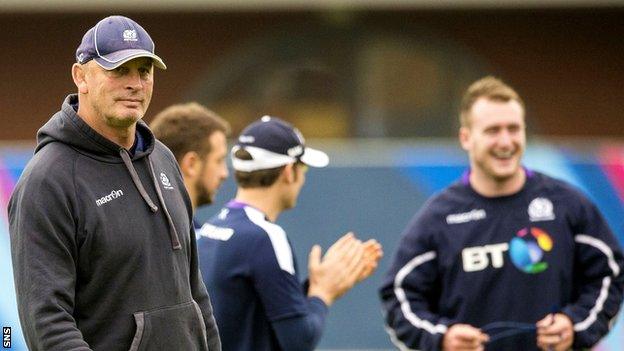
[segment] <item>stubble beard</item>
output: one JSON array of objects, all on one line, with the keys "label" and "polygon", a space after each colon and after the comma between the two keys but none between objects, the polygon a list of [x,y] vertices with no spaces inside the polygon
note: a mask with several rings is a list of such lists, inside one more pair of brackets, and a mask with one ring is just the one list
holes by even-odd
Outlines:
[{"label": "stubble beard", "polygon": [[92,108],[98,117],[99,115],[103,123],[109,127],[116,129],[126,129],[137,123],[137,122],[143,117],[141,113],[139,116],[135,115],[126,116],[122,117],[110,114],[102,110],[98,104],[92,104]]},{"label": "stubble beard", "polygon": [[210,192],[207,188],[201,185],[199,181],[198,180],[195,184],[196,200],[196,206],[199,207],[205,205],[209,205],[213,203],[214,194]]}]

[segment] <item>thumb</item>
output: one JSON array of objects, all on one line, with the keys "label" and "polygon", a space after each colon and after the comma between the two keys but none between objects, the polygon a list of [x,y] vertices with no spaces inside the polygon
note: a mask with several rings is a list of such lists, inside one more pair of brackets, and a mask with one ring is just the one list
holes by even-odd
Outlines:
[{"label": "thumb", "polygon": [[545,328],[551,325],[553,321],[553,318],[551,314],[547,315],[542,319],[536,323],[537,328]]},{"label": "thumb", "polygon": [[310,271],[316,270],[316,268],[320,266],[321,256],[321,247],[318,245],[314,245],[311,250],[309,256],[308,263],[309,261],[308,267]]}]

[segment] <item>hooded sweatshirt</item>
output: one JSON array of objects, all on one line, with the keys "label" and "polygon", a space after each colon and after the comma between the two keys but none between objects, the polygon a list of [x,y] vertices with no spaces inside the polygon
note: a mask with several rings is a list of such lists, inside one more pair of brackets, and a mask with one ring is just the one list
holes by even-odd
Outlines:
[{"label": "hooded sweatshirt", "polygon": [[95,132],[76,113],[78,101],[76,95],[69,95],[58,112],[38,131],[36,151],[23,173],[9,202],[10,240],[19,314],[25,338],[30,350],[220,350],[220,343],[209,297],[200,275],[190,199],[186,191],[174,156],[151,132],[141,120],[137,125],[137,132],[143,144],[133,154]]}]

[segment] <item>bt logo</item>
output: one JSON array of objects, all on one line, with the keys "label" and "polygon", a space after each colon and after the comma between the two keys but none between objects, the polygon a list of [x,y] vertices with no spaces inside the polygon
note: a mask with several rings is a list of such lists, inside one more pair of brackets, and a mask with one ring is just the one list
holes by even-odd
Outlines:
[{"label": "bt logo", "polygon": [[469,272],[480,271],[488,267],[490,263],[490,257],[493,268],[499,268],[503,266],[504,262],[503,253],[509,249],[508,243],[496,244],[466,248],[462,250],[463,267],[464,271]]},{"label": "bt logo", "polygon": [[462,251],[462,256],[463,268],[465,272],[470,272],[481,271],[487,268],[490,264],[494,268],[501,268],[504,264],[504,253],[508,251],[512,262],[516,267],[526,273],[534,274],[545,271],[548,267],[547,263],[541,261],[545,252],[551,251],[553,247],[553,242],[550,236],[544,231],[538,228],[532,227],[530,228],[524,228],[517,232],[515,237],[508,243],[503,243],[465,248]]}]

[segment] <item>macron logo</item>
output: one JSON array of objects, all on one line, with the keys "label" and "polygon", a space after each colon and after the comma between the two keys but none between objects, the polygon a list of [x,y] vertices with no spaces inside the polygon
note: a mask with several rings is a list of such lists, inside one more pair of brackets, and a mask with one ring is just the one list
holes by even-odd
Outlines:
[{"label": "macron logo", "polygon": [[225,241],[229,240],[234,234],[234,230],[230,228],[219,227],[206,223],[198,231],[199,236],[203,236],[211,239]]},{"label": "macron logo", "polygon": [[123,191],[121,190],[112,190],[111,193],[100,198],[95,201],[98,207],[120,197],[124,195]]},{"label": "macron logo", "polygon": [[486,218],[486,214],[485,210],[481,209],[474,209],[468,212],[456,214],[447,215],[446,220],[447,224],[455,224],[466,223],[472,221],[480,220]]}]

